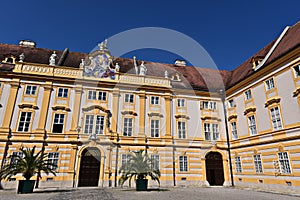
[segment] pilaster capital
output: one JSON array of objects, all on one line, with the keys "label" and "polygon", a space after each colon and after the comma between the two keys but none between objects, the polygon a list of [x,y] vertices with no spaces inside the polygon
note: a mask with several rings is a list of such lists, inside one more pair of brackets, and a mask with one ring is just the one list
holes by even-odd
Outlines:
[{"label": "pilaster capital", "polygon": [[140,93],[138,93],[140,99],[146,99],[146,92],[144,91],[140,91]]},{"label": "pilaster capital", "polygon": [[83,89],[82,85],[76,85],[74,89],[75,91],[75,93],[80,93],[81,94],[83,90]]},{"label": "pilaster capital", "polygon": [[9,82],[9,84],[12,86],[10,87],[16,89],[19,88],[20,84],[20,80],[18,79],[12,79],[14,80]]},{"label": "pilaster capital", "polygon": [[47,83],[43,85],[44,91],[52,91],[53,87],[52,83],[50,82],[45,82]]}]

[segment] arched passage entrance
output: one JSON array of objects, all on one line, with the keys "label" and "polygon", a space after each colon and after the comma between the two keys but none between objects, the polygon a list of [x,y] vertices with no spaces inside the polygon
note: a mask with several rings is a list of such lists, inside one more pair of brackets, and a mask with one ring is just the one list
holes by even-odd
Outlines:
[{"label": "arched passage entrance", "polygon": [[98,186],[100,170],[100,166],[101,154],[98,148],[94,147],[88,147],[83,150],[83,151],[81,155],[80,169],[79,174],[78,187],[91,186]]},{"label": "arched passage entrance", "polygon": [[222,156],[220,153],[216,152],[211,152],[206,155],[206,178],[210,185],[223,185],[224,181],[224,176],[223,163]]}]

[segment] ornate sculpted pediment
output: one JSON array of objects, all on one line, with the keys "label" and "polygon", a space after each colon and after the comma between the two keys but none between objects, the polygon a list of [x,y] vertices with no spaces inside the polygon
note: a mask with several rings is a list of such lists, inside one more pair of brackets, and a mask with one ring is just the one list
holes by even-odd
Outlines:
[{"label": "ornate sculpted pediment", "polygon": [[107,47],[107,40],[106,40],[98,45],[99,49],[92,52],[87,59],[82,61],[81,65],[84,69],[84,76],[90,77],[103,78],[109,78],[114,80],[115,78],[115,69],[110,68],[110,66],[112,62],[112,58],[109,51]]}]

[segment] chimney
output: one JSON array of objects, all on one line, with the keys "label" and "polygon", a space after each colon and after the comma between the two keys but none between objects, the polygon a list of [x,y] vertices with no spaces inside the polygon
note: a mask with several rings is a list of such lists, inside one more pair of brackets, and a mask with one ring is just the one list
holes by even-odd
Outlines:
[{"label": "chimney", "polygon": [[36,43],[34,41],[28,40],[22,40],[19,42],[19,46],[28,47],[32,47],[32,48],[36,47]]},{"label": "chimney", "polygon": [[175,65],[178,66],[186,66],[186,61],[184,60],[175,60]]}]

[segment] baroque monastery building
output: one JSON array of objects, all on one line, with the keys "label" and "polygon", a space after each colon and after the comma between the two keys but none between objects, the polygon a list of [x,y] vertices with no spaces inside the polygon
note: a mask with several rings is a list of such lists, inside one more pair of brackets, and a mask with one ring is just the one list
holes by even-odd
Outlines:
[{"label": "baroque monastery building", "polygon": [[[130,151],[144,149],[158,165],[162,175],[160,180],[162,186],[187,185],[213,185],[254,187],[268,190],[300,192],[300,21],[293,26],[285,28],[277,38],[235,69],[231,71],[186,66],[184,61],[178,61],[174,64],[165,64],[141,61],[136,58],[132,59],[113,57],[107,47],[107,41],[102,42],[97,50],[89,54],[75,52],[50,50],[36,47],[34,42],[21,41],[19,45],[0,44],[0,165],[14,161],[9,159],[10,155],[19,154],[20,147],[33,147],[46,152],[53,163],[57,164],[57,176],[43,175],[39,182],[39,187],[80,187],[84,186],[117,187],[119,177],[118,170],[122,164],[128,161]],[[5,188],[16,187],[16,180],[22,179],[20,174],[8,180],[3,180],[2,184]],[[157,183],[149,181],[152,186],[157,187]]]}]

